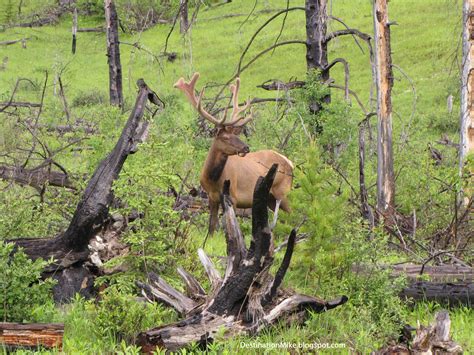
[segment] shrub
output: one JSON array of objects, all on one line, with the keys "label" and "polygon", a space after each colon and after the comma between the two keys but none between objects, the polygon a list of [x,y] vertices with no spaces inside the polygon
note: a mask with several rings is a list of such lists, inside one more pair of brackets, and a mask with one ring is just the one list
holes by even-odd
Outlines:
[{"label": "shrub", "polygon": [[0,306],[0,317],[1,321],[11,321],[16,322],[35,321],[33,310],[43,304],[52,302],[52,295],[51,291],[55,281],[51,279],[41,280],[41,271],[50,263],[41,259],[33,261],[20,249],[12,255],[14,248],[14,244],[0,241]]}]

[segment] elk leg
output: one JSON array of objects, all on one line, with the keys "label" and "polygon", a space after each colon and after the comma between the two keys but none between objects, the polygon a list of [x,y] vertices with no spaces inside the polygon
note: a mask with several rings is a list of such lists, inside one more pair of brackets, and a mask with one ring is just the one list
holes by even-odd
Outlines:
[{"label": "elk leg", "polygon": [[278,199],[276,199],[274,211],[274,216],[273,221],[270,227],[271,230],[273,230],[276,225],[276,221],[277,222],[279,208],[282,200]]},{"label": "elk leg", "polygon": [[209,235],[213,235],[218,226],[218,216],[219,202],[211,201],[209,201],[210,207],[210,213],[209,226],[208,233]]}]

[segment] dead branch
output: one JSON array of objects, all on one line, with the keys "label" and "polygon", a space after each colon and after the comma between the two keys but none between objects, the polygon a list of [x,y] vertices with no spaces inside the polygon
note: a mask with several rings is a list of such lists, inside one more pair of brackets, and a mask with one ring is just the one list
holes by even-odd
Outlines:
[{"label": "dead branch", "polygon": [[[88,246],[90,241],[102,227],[108,215],[109,207],[113,201],[112,184],[117,178],[125,161],[136,145],[137,140],[141,139],[140,124],[144,114],[146,101],[150,101],[157,105],[161,103],[154,92],[148,88],[144,81],[140,79],[137,83],[139,90],[135,105],[123,130],[115,146],[108,156],[100,163],[88,184],[66,231],[53,238],[39,238],[35,239],[25,238],[10,240],[18,247],[22,247],[26,254],[33,260],[40,257],[44,259],[54,258],[54,262],[45,269],[45,277],[52,276],[66,282],[77,272],[84,276],[83,262],[87,260],[90,253]],[[87,275],[89,282],[93,276],[88,270]],[[80,283],[74,287],[81,287]],[[61,287],[61,283],[56,287]]]},{"label": "dead branch", "polygon": [[16,40],[1,41],[0,44],[1,45],[5,46],[12,45],[18,43],[22,43],[23,48],[26,48],[26,41],[31,39],[28,37],[26,38],[24,38]]},{"label": "dead branch", "polygon": [[[283,261],[275,277],[268,272],[273,262],[273,238],[268,223],[268,211],[267,207],[270,189],[277,170],[275,163],[265,177],[260,177],[255,188],[252,212],[252,239],[248,250],[245,246],[229,197],[229,182],[226,183],[222,201],[225,211],[226,238],[228,258],[225,276],[223,280],[216,276],[214,267],[203,250],[199,250],[199,257],[213,286],[207,297],[203,299],[202,288],[198,287],[198,297],[194,297],[188,292],[197,287],[187,287],[187,297],[181,294],[172,296],[173,307],[185,308],[182,302],[176,302],[183,297],[194,307],[187,314],[187,318],[176,323],[162,326],[141,333],[138,338],[138,343],[144,352],[150,353],[158,348],[175,351],[196,341],[204,346],[213,340],[217,333],[223,333],[227,337],[243,334],[254,334],[275,323],[280,319],[289,317],[300,324],[305,320],[308,311],[323,312],[343,304],[347,301],[347,297],[343,296],[333,301],[325,301],[318,298],[299,294],[279,288],[290,263],[295,243],[296,231],[291,233]],[[169,297],[175,290],[161,292]]]}]

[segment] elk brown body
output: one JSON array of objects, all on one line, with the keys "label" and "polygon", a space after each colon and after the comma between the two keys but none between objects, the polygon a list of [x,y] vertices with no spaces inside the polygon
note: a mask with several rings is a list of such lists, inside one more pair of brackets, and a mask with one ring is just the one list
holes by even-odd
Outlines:
[{"label": "elk brown body", "polygon": [[218,214],[220,198],[225,180],[230,180],[230,197],[235,207],[242,208],[248,208],[252,207],[254,188],[259,177],[265,176],[273,164],[278,164],[278,170],[271,191],[270,208],[277,212],[279,208],[287,212],[291,210],[286,196],[291,189],[292,181],[293,164],[288,158],[272,150],[264,150],[251,152],[248,146],[238,137],[244,125],[251,120],[251,116],[244,117],[240,115],[250,107],[249,102],[239,107],[238,98],[238,93],[240,85],[240,80],[236,79],[236,84],[230,86],[233,101],[231,119],[226,122],[227,107],[223,116],[220,120],[203,110],[201,102],[203,90],[197,98],[194,87],[200,74],[195,73],[188,84],[181,77],[174,86],[183,91],[190,102],[199,113],[217,127],[217,132],[210,149],[202,170],[200,180],[202,186],[208,195],[210,208],[209,235],[214,232],[218,224]]}]

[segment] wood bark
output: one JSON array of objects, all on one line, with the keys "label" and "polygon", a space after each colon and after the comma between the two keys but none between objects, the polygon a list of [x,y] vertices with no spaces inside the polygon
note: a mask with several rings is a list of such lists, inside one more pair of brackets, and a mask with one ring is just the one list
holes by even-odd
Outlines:
[{"label": "wood bark", "polygon": [[118,31],[118,27],[119,23],[115,5],[113,0],[105,0],[106,35],[107,41],[107,53],[109,69],[109,87],[110,103],[123,109],[122,71],[122,68],[120,58],[120,53]]},{"label": "wood bark", "polygon": [[189,26],[188,15],[188,0],[180,0],[180,33],[183,34],[187,32]]},{"label": "wood bark", "polygon": [[[441,265],[433,266],[409,264],[402,265],[388,266],[383,267],[390,270],[393,278],[403,276],[407,278],[408,284],[398,295],[404,299],[411,299],[414,301],[421,301],[425,300],[434,301],[445,304],[471,306],[474,298],[474,270],[470,267],[455,265]],[[352,268],[353,272],[366,274],[370,272],[370,267],[362,265],[357,265]]]},{"label": "wood bark", "polygon": [[30,186],[38,190],[42,189],[44,185],[59,187],[63,187],[75,190],[75,187],[68,175],[62,172],[52,171],[46,168],[32,169],[27,169],[20,166],[0,166],[0,179],[7,181],[12,181],[18,184]]},{"label": "wood bark", "polygon": [[375,64],[377,96],[378,135],[377,144],[377,205],[379,212],[388,217],[393,213],[394,209],[395,186],[393,162],[392,133],[392,112],[391,93],[393,81],[390,39],[390,27],[388,19],[388,11],[387,0],[374,0],[373,7],[373,14],[375,41]]},{"label": "wood bark", "polygon": [[150,273],[150,284],[137,283],[146,297],[171,306],[187,318],[181,321],[149,330],[139,335],[138,342],[144,352],[150,353],[159,348],[175,351],[196,341],[204,346],[223,331],[225,338],[242,334],[254,334],[281,319],[290,318],[299,323],[305,319],[306,311],[323,312],[343,304],[347,301],[347,297],[343,296],[333,301],[325,301],[316,297],[297,294],[290,290],[279,289],[289,265],[294,248],[296,234],[294,230],[289,239],[285,256],[274,278],[269,272],[273,259],[274,250],[272,233],[268,225],[268,204],[269,194],[277,169],[277,164],[274,164],[265,178],[259,177],[254,193],[252,212],[252,238],[249,249],[246,248],[242,234],[235,218],[235,214],[229,194],[229,181],[225,183],[222,199],[226,231],[227,253],[227,268],[223,278],[202,249],[199,250],[199,257],[211,282],[211,289],[206,295],[198,281],[181,269],[180,273],[186,285],[187,295],[184,295]]},{"label": "wood bark", "polygon": [[77,8],[74,8],[73,13],[73,17],[72,36],[72,54],[75,54],[76,52],[76,47],[77,37],[76,39],[78,26],[77,22],[78,20],[78,15]]},{"label": "wood bark", "polygon": [[[460,145],[459,150],[460,164],[460,174],[464,175],[466,157],[474,152],[474,62],[474,0],[464,0],[463,7],[463,52],[461,82],[461,100],[460,123]],[[472,187],[463,192],[467,197],[473,194]],[[474,171],[468,171],[467,173],[473,176]],[[463,204],[467,204],[469,198],[466,198]]]},{"label": "wood bark", "polygon": [[[22,247],[27,255],[32,259],[42,258],[46,259],[53,258],[54,262],[45,269],[45,276],[53,276],[57,278],[66,280],[70,279],[70,268],[81,267],[82,263],[88,259],[90,252],[88,248],[89,242],[98,232],[102,227],[108,216],[109,207],[113,200],[112,184],[117,178],[127,157],[136,151],[138,142],[142,141],[144,132],[142,121],[147,100],[160,106],[160,100],[141,78],[137,83],[139,90],[135,105],[123,130],[114,148],[105,159],[101,162],[91,178],[78,205],[67,230],[53,238],[25,238],[10,240],[18,247]],[[80,290],[81,282],[76,282],[74,286]],[[83,270],[77,269],[78,273],[83,274]],[[82,276],[89,280],[91,276]]]},{"label": "wood bark", "polygon": [[24,324],[16,323],[0,322],[0,344],[4,346],[9,350],[14,350],[18,348],[29,348],[33,350],[37,350],[39,346],[46,348],[57,348],[60,352],[62,348],[62,342],[64,330],[64,324],[54,323],[43,324],[37,323]]},{"label": "wood bark", "polygon": [[[328,41],[326,40],[327,24],[327,0],[306,0],[305,3],[306,29],[307,47],[306,55],[307,71],[314,69],[321,71],[321,80],[323,83],[329,80],[329,69],[326,69],[328,65],[328,56],[327,49]],[[321,109],[320,103],[314,101],[309,103],[311,112],[316,113]],[[330,95],[328,94],[323,99],[324,103],[330,103]]]}]

